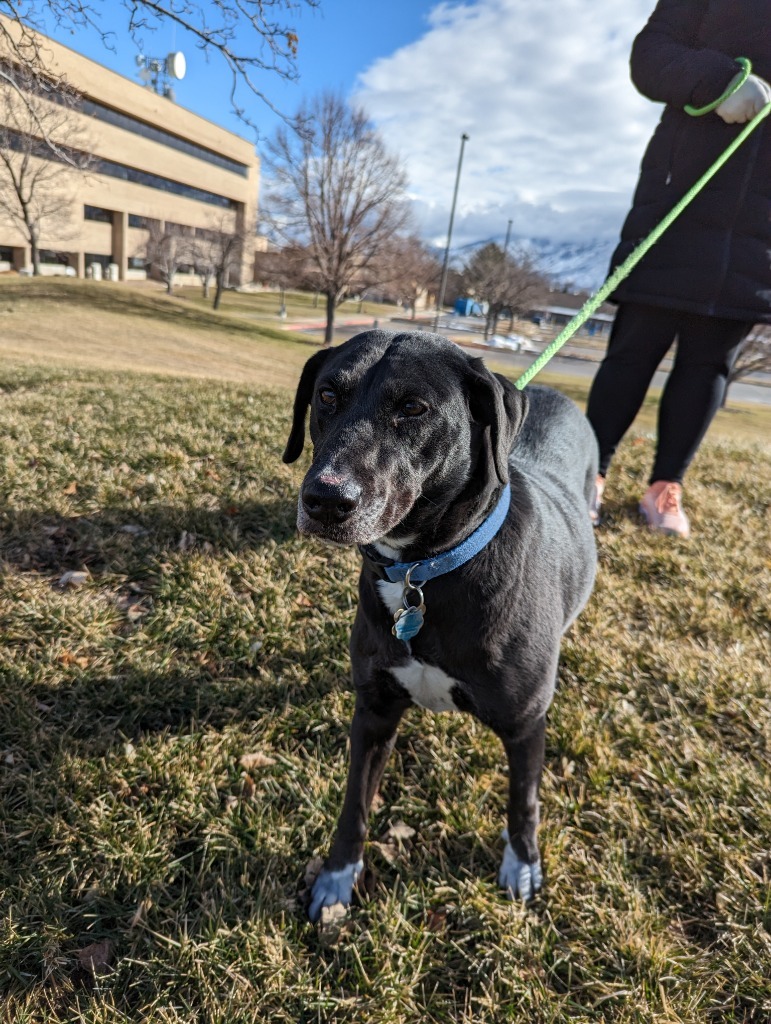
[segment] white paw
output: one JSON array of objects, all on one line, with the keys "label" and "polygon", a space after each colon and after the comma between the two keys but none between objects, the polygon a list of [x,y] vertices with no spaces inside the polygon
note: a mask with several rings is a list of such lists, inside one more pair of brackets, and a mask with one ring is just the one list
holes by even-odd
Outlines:
[{"label": "white paw", "polygon": [[323,907],[329,907],[339,904],[347,907],[351,901],[353,888],[363,868],[363,860],[350,864],[337,871],[323,870],[316,879],[312,889],[311,901],[308,910],[308,916],[312,922],[316,922],[319,918]]},{"label": "white paw", "polygon": [[520,859],[514,851],[508,841],[508,834],[504,829],[503,836],[507,840],[499,873],[499,885],[506,890],[511,899],[520,899],[524,902],[530,901],[543,885],[543,875],[540,860],[533,863],[528,863]]}]

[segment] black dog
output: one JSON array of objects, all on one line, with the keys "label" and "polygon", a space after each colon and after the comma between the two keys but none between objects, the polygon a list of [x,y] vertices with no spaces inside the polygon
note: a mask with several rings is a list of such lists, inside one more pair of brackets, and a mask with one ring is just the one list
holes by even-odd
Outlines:
[{"label": "black dog", "polygon": [[468,711],[496,732],[505,746],[510,772],[507,841],[498,881],[514,897],[529,899],[543,884],[536,833],[539,816],[538,791],[543,762],[545,715],[554,691],[561,635],[586,603],[593,584],[596,556],[588,509],[597,463],[596,443],[589,423],[569,399],[548,388],[532,387],[522,392],[440,335],[368,331],[338,347],[318,352],[306,363],[299,383],[284,461],[293,463],[303,451],[305,414],[309,406],[314,461],[303,482],[298,507],[298,530],[340,544],[361,546],[363,561],[351,648],[356,707],[351,729],[351,758],[347,790],[334,844],[313,889],[309,915],[315,921],[323,906],[349,902],[362,862],[368,815],[403,713],[414,703],[430,709]]}]

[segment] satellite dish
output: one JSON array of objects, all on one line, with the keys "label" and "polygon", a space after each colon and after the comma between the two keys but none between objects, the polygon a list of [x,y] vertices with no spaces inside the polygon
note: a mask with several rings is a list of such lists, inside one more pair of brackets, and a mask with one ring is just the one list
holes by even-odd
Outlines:
[{"label": "satellite dish", "polygon": [[166,62],[166,70],[169,75],[177,80],[181,80],[185,77],[186,69],[186,60],[184,54],[180,51],[176,51],[168,55]]}]

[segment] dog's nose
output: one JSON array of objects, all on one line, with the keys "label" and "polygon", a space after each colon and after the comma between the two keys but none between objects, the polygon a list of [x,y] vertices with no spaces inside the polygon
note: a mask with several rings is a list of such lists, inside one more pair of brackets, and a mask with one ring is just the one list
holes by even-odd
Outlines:
[{"label": "dog's nose", "polygon": [[305,484],[302,491],[302,500],[305,511],[312,519],[325,524],[341,523],[347,520],[355,511],[359,505],[361,494],[361,487],[352,480],[340,480],[332,484],[316,477]]}]

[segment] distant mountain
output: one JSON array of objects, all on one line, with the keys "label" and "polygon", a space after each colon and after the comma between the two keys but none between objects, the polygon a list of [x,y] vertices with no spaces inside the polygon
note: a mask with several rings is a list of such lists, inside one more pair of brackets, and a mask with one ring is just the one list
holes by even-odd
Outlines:
[{"label": "distant mountain", "polygon": [[[531,238],[517,237],[510,240],[509,251],[525,251],[531,255],[543,273],[547,275],[556,288],[571,285],[578,289],[597,290],[607,275],[609,261],[617,241],[616,239],[593,239],[582,241],[557,241],[545,238]],[[505,241],[504,236],[476,241],[453,249],[453,256],[457,262],[465,262],[474,251],[484,245],[494,242],[502,247]]]}]

